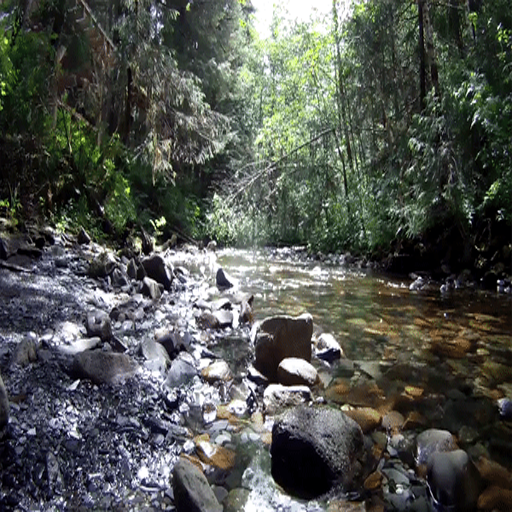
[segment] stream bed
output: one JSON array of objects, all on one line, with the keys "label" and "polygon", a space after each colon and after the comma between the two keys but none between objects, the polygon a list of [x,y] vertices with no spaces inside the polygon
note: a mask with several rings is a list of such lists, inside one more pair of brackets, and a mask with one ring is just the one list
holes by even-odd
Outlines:
[{"label": "stream bed", "polygon": [[[140,283],[133,278],[116,285],[112,274],[90,277],[91,262],[105,251],[97,245],[80,246],[66,238],[57,238],[55,245],[44,249],[41,259],[25,261],[29,273],[0,268],[0,286],[4,303],[0,312],[0,367],[10,400],[10,421],[0,440],[0,505],[6,510],[177,510],[171,481],[173,466],[184,457],[201,467],[225,512],[245,511],[433,511],[424,474],[415,465],[417,435],[431,428],[447,430],[476,463],[482,460],[510,476],[512,465],[512,429],[509,417],[500,416],[500,400],[512,399],[512,296],[468,287],[440,292],[439,284],[431,284],[418,291],[410,290],[411,279],[396,278],[345,265],[343,258],[333,257],[323,262],[311,260],[302,249],[285,249],[201,251],[194,248],[165,252],[174,269],[174,282],[157,300],[140,294]],[[270,446],[275,415],[263,405],[263,386],[249,378],[255,352],[250,340],[251,325],[236,322],[227,327],[204,324],[203,305],[225,300],[227,292],[236,311],[235,295],[253,296],[252,313],[254,322],[279,314],[295,316],[307,312],[313,317],[315,339],[322,332],[332,334],[343,350],[343,358],[329,363],[314,357],[312,361],[320,379],[312,390],[312,402],[324,403],[356,416],[375,461],[361,493],[306,501],[290,496],[271,477]],[[84,324],[90,312],[100,310],[110,315],[113,337],[96,345],[101,350],[123,352],[139,365],[135,376],[121,383],[94,383],[70,371],[69,356],[78,347],[89,347],[92,338]],[[235,291],[221,292],[215,285],[215,272],[220,267],[236,280]],[[155,356],[148,347],[168,335],[173,339],[172,358]],[[19,345],[35,347],[36,356],[25,361],[15,360]],[[206,370],[227,361],[229,377],[211,377]],[[111,260],[124,272],[129,260],[111,253]]]}]

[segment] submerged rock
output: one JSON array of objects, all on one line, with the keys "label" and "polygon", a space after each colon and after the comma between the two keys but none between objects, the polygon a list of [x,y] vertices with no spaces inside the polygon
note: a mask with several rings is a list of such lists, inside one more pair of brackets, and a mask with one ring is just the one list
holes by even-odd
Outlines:
[{"label": "submerged rock", "polygon": [[264,319],[255,331],[255,368],[273,381],[277,381],[277,369],[282,360],[289,357],[301,358],[309,362],[311,358],[311,339],[313,331],[313,321],[312,316],[306,313],[297,317],[283,316],[277,316]]},{"label": "submerged rock", "polygon": [[363,434],[358,424],[339,410],[327,407],[312,407],[300,406],[289,411],[276,421],[273,427],[271,451],[272,461],[272,474],[277,483],[290,492],[304,498],[317,497],[335,488],[346,491],[359,488],[362,472],[361,462],[365,457]]},{"label": "submerged rock", "polygon": [[480,491],[481,481],[478,471],[464,450],[455,450],[450,452],[437,452],[432,454],[428,462],[427,481],[431,497],[435,507],[456,512],[467,512],[475,509]]},{"label": "submerged rock", "polygon": [[449,431],[436,429],[430,429],[421,433],[416,440],[416,461],[417,465],[427,464],[431,455],[436,452],[448,452],[458,449],[453,435]]},{"label": "submerged rock", "polygon": [[222,512],[223,508],[218,501],[206,478],[199,468],[186,459],[181,458],[174,467],[173,476],[173,487],[175,504],[178,512]]}]

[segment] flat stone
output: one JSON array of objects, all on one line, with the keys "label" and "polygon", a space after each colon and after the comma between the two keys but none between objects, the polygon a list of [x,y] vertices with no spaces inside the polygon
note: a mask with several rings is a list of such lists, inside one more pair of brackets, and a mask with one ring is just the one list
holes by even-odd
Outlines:
[{"label": "flat stone", "polygon": [[223,470],[231,470],[235,466],[236,454],[234,451],[217,444],[204,440],[199,440],[196,444],[197,453],[202,462]]},{"label": "flat stone", "polygon": [[381,423],[382,418],[380,413],[376,410],[371,408],[365,407],[360,408],[352,409],[342,411],[347,415],[358,423],[364,433],[369,432],[379,427]]},{"label": "flat stone", "polygon": [[138,368],[137,364],[128,355],[98,350],[88,350],[74,356],[72,368],[78,378],[85,378],[91,380],[94,384],[115,383],[120,383],[133,376],[137,372]]}]

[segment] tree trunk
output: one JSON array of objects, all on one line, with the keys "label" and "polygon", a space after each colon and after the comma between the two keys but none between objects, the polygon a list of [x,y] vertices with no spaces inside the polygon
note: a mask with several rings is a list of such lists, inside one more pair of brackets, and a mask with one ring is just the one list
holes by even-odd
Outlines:
[{"label": "tree trunk", "polygon": [[426,104],[426,65],[425,50],[424,27],[424,0],[418,0],[418,17],[419,39],[420,76],[420,85],[419,108],[420,112],[424,111]]}]

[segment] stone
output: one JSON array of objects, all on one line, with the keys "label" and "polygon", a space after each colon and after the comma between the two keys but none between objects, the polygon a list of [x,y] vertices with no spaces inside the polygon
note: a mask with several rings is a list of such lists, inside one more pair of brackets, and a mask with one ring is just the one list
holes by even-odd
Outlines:
[{"label": "stone", "polygon": [[110,317],[106,312],[100,311],[90,312],[87,316],[86,323],[87,336],[92,337],[99,337],[103,341],[109,341],[112,337],[112,329]]},{"label": "stone", "polygon": [[141,355],[145,358],[146,362],[145,366],[149,369],[164,372],[169,367],[171,360],[169,355],[163,345],[151,339],[149,339],[142,342],[139,349]]},{"label": "stone", "polygon": [[436,429],[428,429],[417,436],[416,441],[416,461],[417,465],[427,464],[431,455],[436,452],[446,452],[456,450],[457,446],[454,437],[449,431]]},{"label": "stone", "polygon": [[37,360],[37,349],[35,341],[32,339],[26,338],[19,342],[19,343],[16,347],[13,354],[12,361],[11,359],[12,364],[24,367]]},{"label": "stone", "polygon": [[90,243],[91,242],[91,238],[84,228],[82,226],[77,236],[77,240],[78,244],[85,245]]},{"label": "stone", "polygon": [[96,384],[110,384],[121,383],[136,374],[138,367],[131,357],[126,354],[122,354],[97,350],[89,350],[75,355],[73,359],[72,372],[78,378],[84,378],[90,380]]},{"label": "stone", "polygon": [[402,428],[404,424],[405,420],[402,414],[397,411],[389,411],[383,416],[382,421],[382,427],[388,432],[392,434],[399,432]]},{"label": "stone", "polygon": [[187,383],[197,375],[197,369],[196,369],[193,357],[189,354],[185,352],[181,352],[172,363],[166,378],[165,385],[169,387],[177,387]]},{"label": "stone", "polygon": [[359,481],[362,476],[361,462],[365,457],[363,434],[358,424],[339,410],[328,407],[314,407],[300,406],[290,410],[275,421],[272,431],[271,455],[272,459],[272,475],[278,484],[291,493],[306,499],[317,497],[335,488],[345,492],[356,489],[363,483]]},{"label": "stone", "polygon": [[128,263],[126,268],[126,272],[130,279],[137,279],[137,266],[134,259],[132,258],[131,258]]},{"label": "stone", "polygon": [[239,512],[245,509],[245,505],[249,497],[250,493],[250,489],[240,488],[235,488],[230,491],[227,497],[224,501],[224,512]]},{"label": "stone", "polygon": [[2,260],[6,260],[8,257],[9,256],[6,244],[3,239],[3,238],[0,237],[0,259]]},{"label": "stone", "polygon": [[283,316],[270,317],[263,320],[255,330],[255,360],[254,365],[256,369],[265,375],[273,382],[277,382],[277,370],[281,361],[288,357],[296,357],[311,362],[311,340],[313,329],[313,320],[311,315],[304,314],[297,317]]},{"label": "stone", "polygon": [[315,345],[315,354],[318,358],[330,362],[339,359],[345,356],[341,347],[332,334],[326,333],[322,333],[317,339]]},{"label": "stone", "polygon": [[177,512],[223,512],[223,508],[218,501],[206,478],[197,466],[183,458],[181,458],[176,464],[173,471],[173,482],[174,500]]},{"label": "stone", "polygon": [[461,336],[455,338],[441,337],[433,339],[431,345],[431,349],[433,353],[451,358],[459,359],[465,357],[467,353],[471,350],[473,345],[470,340]]},{"label": "stone", "polygon": [[364,433],[369,432],[379,427],[381,423],[382,416],[377,410],[367,407],[358,408],[346,410],[343,410],[345,414],[350,417],[358,423]]},{"label": "stone", "polygon": [[219,445],[210,442],[206,440],[198,440],[196,447],[197,453],[202,462],[223,470],[231,470],[235,466],[236,454],[234,451]]},{"label": "stone", "polygon": [[117,268],[114,268],[111,274],[111,281],[113,286],[119,288],[121,288],[128,285],[128,280],[126,274],[121,269],[116,267]]},{"label": "stone", "polygon": [[0,429],[3,429],[7,425],[9,418],[9,401],[7,392],[2,378],[0,374]]},{"label": "stone", "polygon": [[219,327],[223,328],[227,327],[231,327],[233,323],[233,313],[224,309],[220,309],[220,310],[213,312],[213,316],[217,319],[218,325]]},{"label": "stone", "polygon": [[218,288],[222,290],[230,288],[234,286],[235,282],[235,280],[221,268],[220,267],[217,271],[216,276],[216,283]]},{"label": "stone", "polygon": [[97,347],[101,342],[101,338],[97,337],[90,338],[81,338],[73,341],[67,345],[61,345],[56,348],[61,353],[73,355],[87,350],[91,350]]},{"label": "stone", "polygon": [[89,276],[93,278],[104,278],[112,272],[116,265],[115,259],[111,253],[104,251],[97,256],[91,261],[89,265],[88,272]]},{"label": "stone", "polygon": [[219,381],[227,382],[233,379],[233,375],[226,361],[216,361],[203,369],[201,373],[203,377],[207,382],[212,383]]},{"label": "stone", "polygon": [[264,407],[267,414],[274,414],[280,410],[291,406],[295,406],[312,401],[311,390],[306,386],[284,386],[280,384],[271,384],[264,390],[263,401]]},{"label": "stone", "polygon": [[215,329],[220,328],[219,320],[214,314],[208,311],[202,311],[200,315],[196,318],[196,322],[199,327],[203,329]]},{"label": "stone", "polygon": [[318,374],[315,368],[308,362],[300,358],[290,357],[282,360],[279,365],[277,373],[279,383],[288,386],[299,385],[314,386],[318,380]]},{"label": "stone", "polygon": [[431,497],[437,509],[447,509],[456,512],[466,512],[475,508],[481,488],[481,480],[476,468],[465,451],[459,449],[448,452],[435,452],[429,458],[427,466],[427,481]]},{"label": "stone", "polygon": [[512,489],[512,474],[507,469],[496,462],[482,456],[479,459],[477,463],[477,467],[483,479],[490,483],[506,489]]},{"label": "stone", "polygon": [[482,492],[478,499],[477,505],[479,510],[500,511],[506,512],[510,511],[512,500],[512,490],[501,488],[495,485],[492,485]]},{"label": "stone", "polygon": [[156,300],[160,299],[162,295],[163,286],[153,279],[148,277],[144,277],[142,281],[141,288],[141,292],[142,294],[150,297],[151,299]]},{"label": "stone", "polygon": [[144,269],[147,276],[159,283],[163,285],[165,290],[170,290],[172,284],[173,272],[172,268],[164,259],[160,254],[154,254],[143,259],[141,264]]}]

